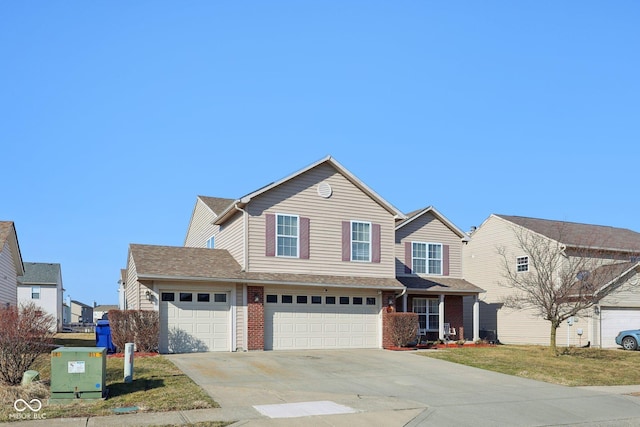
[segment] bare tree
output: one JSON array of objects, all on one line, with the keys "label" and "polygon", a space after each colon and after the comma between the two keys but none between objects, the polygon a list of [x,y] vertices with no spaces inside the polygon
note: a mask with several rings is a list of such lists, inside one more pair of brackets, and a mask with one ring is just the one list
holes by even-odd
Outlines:
[{"label": "bare tree", "polygon": [[511,288],[512,292],[503,299],[504,306],[515,309],[529,309],[550,323],[550,353],[557,355],[556,342],[557,330],[563,322],[598,303],[600,299],[620,289],[620,283],[613,283],[623,273],[631,268],[635,263],[621,261],[619,255],[609,250],[599,249],[607,246],[602,244],[567,248],[561,241],[563,232],[560,228],[557,232],[559,240],[549,238],[521,227],[512,227],[516,238],[518,251],[527,258],[527,268],[516,264],[514,254],[503,247],[497,249],[501,257],[503,278],[501,285]]}]

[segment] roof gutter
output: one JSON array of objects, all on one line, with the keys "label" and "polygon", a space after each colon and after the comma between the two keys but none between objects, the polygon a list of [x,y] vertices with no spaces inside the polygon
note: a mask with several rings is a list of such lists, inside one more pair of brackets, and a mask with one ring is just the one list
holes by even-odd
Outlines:
[{"label": "roof gutter", "polygon": [[235,282],[251,284],[277,285],[292,286],[322,287],[329,288],[343,288],[360,289],[383,290],[403,290],[402,296],[406,291],[406,287],[402,286],[363,286],[338,284],[298,282],[273,280],[266,280],[239,278],[217,278],[205,277],[183,276],[157,275],[139,275],[137,279],[146,280],[174,280],[183,281],[206,282]]}]

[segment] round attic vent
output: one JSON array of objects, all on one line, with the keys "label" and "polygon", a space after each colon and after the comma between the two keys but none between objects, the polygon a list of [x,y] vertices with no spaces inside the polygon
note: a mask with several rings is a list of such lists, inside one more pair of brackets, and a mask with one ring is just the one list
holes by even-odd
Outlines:
[{"label": "round attic vent", "polygon": [[318,195],[324,198],[329,198],[332,194],[332,189],[330,185],[326,182],[322,182],[318,185],[317,189]]}]

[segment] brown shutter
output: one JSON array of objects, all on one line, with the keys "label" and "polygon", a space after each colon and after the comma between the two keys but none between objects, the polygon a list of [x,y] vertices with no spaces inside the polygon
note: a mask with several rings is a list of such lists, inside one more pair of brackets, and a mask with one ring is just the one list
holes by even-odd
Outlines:
[{"label": "brown shutter", "polygon": [[412,243],[410,242],[405,242],[405,273],[410,274],[412,273]]},{"label": "brown shutter", "polygon": [[372,224],[372,263],[381,263],[381,228],[380,224]]},{"label": "brown shutter", "polygon": [[443,275],[445,276],[449,276],[449,245],[443,245],[443,255],[442,253],[443,261]]},{"label": "brown shutter", "polygon": [[275,256],[275,215],[271,214],[265,214],[265,220],[266,224],[265,229],[265,256]]},{"label": "brown shutter", "polygon": [[300,250],[300,259],[310,259],[310,218],[300,217],[300,240],[299,244]]},{"label": "brown shutter", "polygon": [[351,223],[348,221],[342,221],[342,261],[351,261]]}]

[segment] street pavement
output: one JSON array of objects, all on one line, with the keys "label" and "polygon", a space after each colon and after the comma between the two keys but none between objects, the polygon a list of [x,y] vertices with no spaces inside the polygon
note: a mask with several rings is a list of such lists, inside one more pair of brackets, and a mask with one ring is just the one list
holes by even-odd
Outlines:
[{"label": "street pavement", "polygon": [[[491,372],[421,356],[416,352],[398,352],[373,349],[226,353],[202,353],[166,356],[220,404],[222,408],[160,413],[140,413],[87,418],[20,421],[19,426],[100,426],[187,425],[203,421],[228,421],[237,426],[437,426],[603,426],[640,426],[640,397],[631,395],[640,392],[640,386],[604,387],[567,387]],[[334,413],[330,411],[344,411],[350,413]]]}]

